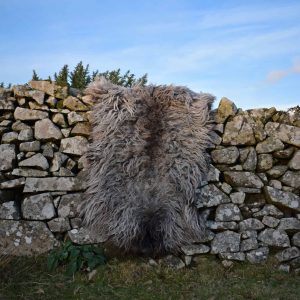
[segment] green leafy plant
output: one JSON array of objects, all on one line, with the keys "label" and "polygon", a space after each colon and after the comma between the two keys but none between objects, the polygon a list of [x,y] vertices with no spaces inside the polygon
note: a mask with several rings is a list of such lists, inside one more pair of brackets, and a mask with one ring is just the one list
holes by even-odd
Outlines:
[{"label": "green leafy plant", "polygon": [[66,265],[66,275],[71,276],[78,271],[83,270],[90,271],[94,269],[98,266],[106,263],[107,259],[102,248],[100,248],[94,245],[78,245],[74,244],[70,241],[66,241],[60,249],[56,249],[51,251],[48,257],[47,262],[47,266],[49,271],[55,270],[58,266],[62,265]]}]

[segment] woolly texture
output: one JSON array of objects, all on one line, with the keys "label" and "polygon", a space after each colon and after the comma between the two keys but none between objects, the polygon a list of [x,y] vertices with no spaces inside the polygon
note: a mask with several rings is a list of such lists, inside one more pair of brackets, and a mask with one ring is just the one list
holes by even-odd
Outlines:
[{"label": "woolly texture", "polygon": [[137,85],[132,88],[126,88],[112,84],[103,77],[89,85],[85,93],[93,96],[95,104],[92,114],[92,133],[87,158],[89,162],[88,188],[85,195],[86,200],[82,208],[82,214],[85,226],[90,227],[91,233],[126,251],[148,254],[179,253],[182,246],[196,241],[203,236],[204,228],[195,205],[195,190],[205,179],[209,160],[205,151],[210,141],[209,134],[210,130],[209,113],[214,97],[209,94],[195,93],[185,87],[169,86],[150,86],[144,87]]}]

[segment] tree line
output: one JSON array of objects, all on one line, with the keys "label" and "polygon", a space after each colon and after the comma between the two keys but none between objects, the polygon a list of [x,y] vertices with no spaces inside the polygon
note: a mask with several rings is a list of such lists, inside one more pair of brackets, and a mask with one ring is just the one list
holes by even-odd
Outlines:
[{"label": "tree line", "polygon": [[[89,68],[89,64],[85,65],[80,61],[71,72],[68,65],[64,65],[58,73],[54,72],[53,79],[50,75],[46,80],[53,81],[62,86],[66,86],[83,90],[91,82],[98,76],[103,76],[112,82],[112,83],[126,87],[130,87],[137,83],[144,85],[147,83],[147,73],[138,78],[129,70],[123,74],[122,74],[120,69],[110,71],[102,72],[102,73],[98,70],[90,72]],[[40,78],[35,70],[33,70],[32,80],[43,80]]]},{"label": "tree line", "polygon": [[[112,71],[100,72],[97,70],[90,72],[89,68],[89,64],[86,65],[85,66],[81,60],[74,68],[72,72],[67,64],[62,67],[59,71],[54,73],[53,77],[50,76],[46,79],[41,78],[34,69],[31,80],[47,80],[51,82],[54,80],[56,83],[62,86],[66,86],[82,90],[86,88],[89,83],[93,81],[98,76],[103,76],[112,82],[112,83],[126,87],[130,87],[137,83],[144,85],[148,82],[147,73],[138,78],[129,70],[122,74],[120,68]],[[11,83],[7,84],[0,82],[0,88],[6,88],[10,89],[12,85]]]}]

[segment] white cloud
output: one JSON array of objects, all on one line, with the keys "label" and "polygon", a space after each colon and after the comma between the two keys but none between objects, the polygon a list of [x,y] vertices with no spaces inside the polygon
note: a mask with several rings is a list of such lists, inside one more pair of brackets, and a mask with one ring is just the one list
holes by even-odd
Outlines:
[{"label": "white cloud", "polygon": [[288,75],[289,74],[288,70],[272,70],[274,71],[270,71],[267,76],[267,81],[270,83],[274,83],[282,79]]},{"label": "white cloud", "polygon": [[299,60],[295,60],[292,66],[286,69],[280,70],[273,70],[268,73],[266,81],[269,83],[275,83],[292,74],[300,74],[300,62]]}]

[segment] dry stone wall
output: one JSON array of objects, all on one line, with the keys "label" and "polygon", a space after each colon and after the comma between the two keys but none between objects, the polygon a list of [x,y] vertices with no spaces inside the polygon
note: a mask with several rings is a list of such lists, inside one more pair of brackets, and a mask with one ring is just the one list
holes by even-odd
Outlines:
[{"label": "dry stone wall", "polygon": [[[223,97],[212,116],[215,126],[209,151],[211,155],[211,163],[205,184],[197,190],[197,206],[207,225],[207,237],[202,241],[182,249],[185,255],[183,261],[177,261],[179,265],[190,262],[192,257],[205,253],[215,254],[224,260],[248,261],[252,263],[264,262],[270,253],[274,253],[282,270],[300,269],[300,114],[297,108],[284,113],[272,108],[268,109],[238,110],[233,102]],[[77,208],[82,200],[82,192],[85,188],[86,163],[83,156],[87,148],[90,129],[90,111],[93,104],[90,97],[74,89],[68,89],[47,81],[32,81],[27,85],[15,86],[11,89],[0,89],[0,254],[29,255],[44,253],[56,246],[67,234],[74,243],[95,243],[100,241],[91,239],[85,229],[81,227]]]}]

